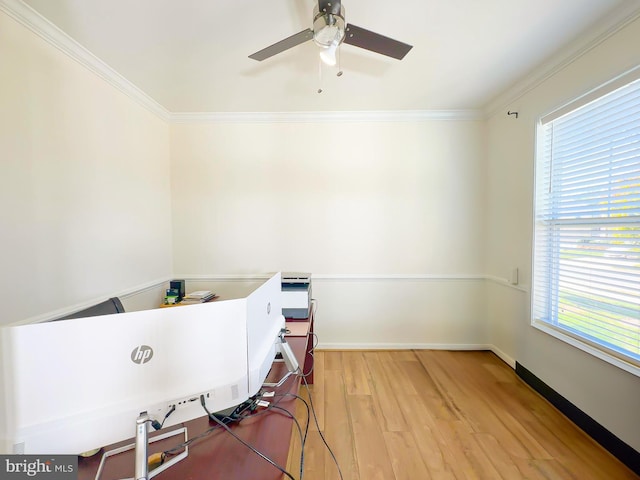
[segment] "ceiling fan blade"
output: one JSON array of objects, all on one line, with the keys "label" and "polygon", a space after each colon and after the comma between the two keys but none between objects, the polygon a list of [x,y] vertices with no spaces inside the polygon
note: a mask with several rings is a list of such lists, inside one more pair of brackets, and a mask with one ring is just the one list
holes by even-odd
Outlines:
[{"label": "ceiling fan blade", "polygon": [[345,32],[344,43],[352,45],[391,57],[400,60],[412,49],[412,46],[356,26],[352,24],[348,24]]},{"label": "ceiling fan blade", "polygon": [[313,39],[313,31],[310,29],[306,29],[272,45],[261,50],[248,57],[258,61],[261,61],[307,41]]}]

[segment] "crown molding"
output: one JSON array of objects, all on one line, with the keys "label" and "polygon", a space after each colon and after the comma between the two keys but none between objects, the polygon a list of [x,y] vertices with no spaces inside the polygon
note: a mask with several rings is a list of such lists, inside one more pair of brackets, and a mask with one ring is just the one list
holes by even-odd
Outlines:
[{"label": "crown molding", "polygon": [[326,112],[196,112],[172,113],[123,76],[21,0],[0,0],[0,11],[2,11],[59,50],[165,121],[179,124],[202,123],[334,123],[345,122],[409,122],[432,121],[472,121],[484,119],[483,112],[479,110],[430,110]]},{"label": "crown molding", "polygon": [[450,120],[455,121],[467,120],[471,121],[484,119],[483,112],[479,110],[408,110],[404,111],[353,111],[347,112],[327,111],[305,112],[256,112],[192,113],[170,113],[170,122],[177,124],[203,123],[318,123],[401,122],[442,121]]},{"label": "crown molding", "polygon": [[50,44],[104,80],[165,121],[169,121],[169,111],[113,69],[44,17],[20,0],[0,0],[0,11],[2,11]]},{"label": "crown molding", "polygon": [[528,93],[602,43],[640,17],[640,2],[630,2],[624,4],[600,21],[596,26],[589,28],[587,32],[556,53],[549,59],[537,67],[520,81],[516,83],[507,90],[488,103],[483,109],[485,120],[499,113],[511,104]]},{"label": "crown molding", "polygon": [[471,121],[484,120],[491,117],[600,44],[640,16],[640,5],[635,2],[625,4],[602,21],[593,33],[585,35],[572,43],[518,83],[480,109],[440,110],[366,111],[337,112],[327,111],[305,112],[180,112],[172,113],[68,35],[21,0],[0,0],[0,10],[76,61],[148,110],[166,122],[178,124],[201,123],[296,123],[387,122],[456,121]]},{"label": "crown molding", "polygon": [[178,124],[195,123],[326,123],[349,122],[409,122],[454,120],[479,120],[483,118],[481,110],[373,111],[331,112],[232,112],[172,113],[68,35],[21,0],[0,0],[0,10],[36,34],[48,43],[67,55],[101,78],[165,121]]}]

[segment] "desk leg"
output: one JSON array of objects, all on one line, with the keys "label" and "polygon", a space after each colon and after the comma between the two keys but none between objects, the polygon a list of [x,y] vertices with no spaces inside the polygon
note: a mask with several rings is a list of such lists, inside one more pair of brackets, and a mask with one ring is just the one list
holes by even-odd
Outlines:
[{"label": "desk leg", "polygon": [[314,383],[314,370],[313,372],[314,363],[313,350],[315,338],[314,339],[313,331],[314,323],[312,318],[310,323],[309,332],[307,339],[307,345],[306,349],[303,373],[310,372],[306,378],[306,382],[310,385]]}]

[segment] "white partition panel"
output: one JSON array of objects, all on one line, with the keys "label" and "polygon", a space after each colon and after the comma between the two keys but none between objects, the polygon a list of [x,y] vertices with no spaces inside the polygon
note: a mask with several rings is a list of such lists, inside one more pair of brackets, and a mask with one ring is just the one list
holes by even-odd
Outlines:
[{"label": "white partition panel", "polygon": [[[247,399],[247,363],[246,298],[212,303],[27,325],[2,329],[2,366],[13,366],[5,371],[5,434],[3,449],[10,453],[78,453],[132,437],[135,431],[135,420],[141,411],[146,411],[162,420],[170,405],[175,404],[177,408],[167,421],[167,426],[206,414],[199,401],[199,395],[205,394],[210,412],[236,405]],[[198,401],[187,402],[196,396]]]}]

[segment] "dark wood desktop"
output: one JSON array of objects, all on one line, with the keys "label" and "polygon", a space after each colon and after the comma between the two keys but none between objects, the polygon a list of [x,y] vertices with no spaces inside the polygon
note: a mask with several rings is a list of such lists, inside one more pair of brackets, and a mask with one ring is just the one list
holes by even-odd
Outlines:
[{"label": "dark wood desktop", "polygon": [[[281,471],[244,445],[221,427],[217,427],[207,435],[194,441],[189,447],[188,457],[154,477],[161,480],[277,480],[286,478]],[[283,410],[273,409],[229,426],[233,433],[278,464],[286,469],[293,424],[293,420]],[[300,365],[304,365],[304,373],[311,372],[306,378],[310,385],[313,381],[313,318],[303,321],[286,322],[292,333],[286,337]],[[99,480],[114,480],[134,477],[134,450],[108,458]],[[277,394],[273,400],[280,407],[294,414],[299,400],[286,394],[298,394],[301,379],[291,375],[282,386],[274,389]],[[99,467],[103,452],[132,443],[132,438],[105,448],[92,457],[79,459],[79,480],[94,480]],[[206,415],[185,423],[189,440],[195,438],[216,426]],[[149,455],[167,450],[182,442],[182,437],[177,436],[150,444]],[[283,363],[274,363],[266,381],[275,383],[287,372]],[[182,424],[161,430],[162,432],[180,428]],[[132,431],[135,427],[135,419],[132,419]],[[290,472],[295,477],[299,476],[294,472]]]}]

